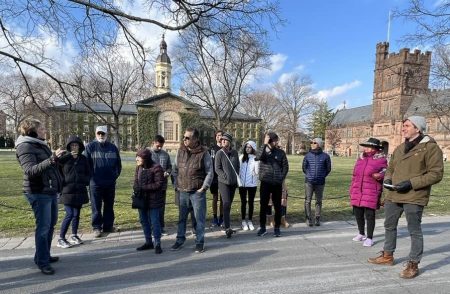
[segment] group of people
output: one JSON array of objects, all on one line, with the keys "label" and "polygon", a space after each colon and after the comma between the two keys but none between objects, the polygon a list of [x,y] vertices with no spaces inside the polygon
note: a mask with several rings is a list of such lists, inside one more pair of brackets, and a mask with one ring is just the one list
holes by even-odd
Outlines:
[{"label": "group of people", "polygon": [[[195,232],[195,252],[202,253],[205,249],[206,203],[206,191],[210,190],[213,196],[213,225],[223,226],[226,238],[231,238],[234,232],[231,227],[230,213],[235,193],[238,188],[241,200],[241,224],[243,230],[254,230],[253,218],[255,194],[260,180],[260,208],[258,237],[267,234],[267,212],[271,204],[274,208],[274,237],[281,236],[280,227],[285,213],[287,192],[285,181],[289,168],[286,153],[278,146],[279,138],[276,133],[267,132],[259,149],[253,141],[245,142],[241,157],[232,147],[233,139],[230,134],[220,131],[216,132],[216,145],[209,150],[201,144],[199,131],[194,128],[186,128],[182,142],[172,166],[169,154],[163,150],[164,138],[157,134],[151,147],[139,150],[136,155],[136,166],[133,184],[133,207],[138,209],[139,216],[146,242],[136,250],[154,249],[156,254],[162,253],[161,236],[164,232],[164,216],[168,178],[172,177],[176,192],[179,211],[176,240],[170,250],[181,250],[186,240],[187,215],[192,214]],[[92,215],[92,226],[96,237],[115,231],[113,207],[116,181],[121,172],[121,161],[118,149],[106,140],[107,126],[96,127],[96,140],[86,145],[76,136],[70,136],[65,147],[52,152],[45,141],[46,129],[39,120],[27,119],[20,125],[20,135],[16,143],[17,157],[24,172],[24,193],[34,212],[36,220],[35,240],[36,244],[35,263],[44,274],[54,274],[51,264],[59,259],[50,255],[50,246],[57,217],[57,202],[64,204],[66,215],[62,222],[58,247],[66,248],[83,242],[77,234],[81,208],[89,199],[86,187],[89,186]],[[418,275],[418,267],[423,251],[423,235],[421,229],[421,220],[424,207],[428,202],[432,185],[438,183],[443,178],[443,155],[433,138],[424,134],[426,127],[425,117],[412,116],[403,121],[402,132],[405,141],[395,149],[388,164],[384,145],[376,137],[359,144],[364,148],[354,167],[350,190],[350,200],[358,227],[358,233],[353,239],[368,247],[374,246],[375,211],[383,205],[385,210],[385,244],[380,256],[368,259],[369,263],[394,265],[398,221],[404,211],[411,238],[411,249],[408,261],[400,275],[404,278],[412,278]],[[305,155],[302,166],[305,177],[305,218],[307,226],[320,226],[322,202],[326,178],[331,170],[331,159],[323,150],[322,138],[316,138],[311,141],[310,151]],[[311,206],[313,194],[316,199],[314,215]],[[72,224],[72,235],[68,240],[65,235]],[[383,187],[387,190],[382,201]]]}]

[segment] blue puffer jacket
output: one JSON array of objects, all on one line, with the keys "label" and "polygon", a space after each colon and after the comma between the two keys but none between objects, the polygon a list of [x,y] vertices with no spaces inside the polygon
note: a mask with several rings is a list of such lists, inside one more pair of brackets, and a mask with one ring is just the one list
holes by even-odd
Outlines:
[{"label": "blue puffer jacket", "polygon": [[316,150],[312,150],[305,155],[302,166],[303,173],[305,174],[305,181],[314,185],[324,185],[326,176],[330,173],[331,169],[331,160],[328,154],[324,153],[321,148]]},{"label": "blue puffer jacket", "polygon": [[86,156],[90,164],[92,173],[91,181],[91,185],[103,187],[108,186],[115,185],[117,179],[120,175],[122,167],[120,155],[118,150],[116,146],[109,142],[101,143],[95,140],[87,145],[83,155]]}]

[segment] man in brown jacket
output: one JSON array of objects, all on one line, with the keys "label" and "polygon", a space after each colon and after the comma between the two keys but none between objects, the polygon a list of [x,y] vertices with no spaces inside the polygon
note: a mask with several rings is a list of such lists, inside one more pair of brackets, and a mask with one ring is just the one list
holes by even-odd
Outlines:
[{"label": "man in brown jacket", "polygon": [[368,259],[369,263],[377,264],[394,265],[394,259],[393,254],[396,248],[397,231],[398,221],[404,211],[405,213],[407,225],[411,240],[411,247],[408,260],[399,277],[404,278],[415,278],[419,273],[418,266],[423,253],[423,235],[421,227],[421,221],[423,210],[429,200],[432,185],[440,182],[443,176],[443,157],[442,152],[434,139],[424,134],[426,127],[426,121],[424,117],[418,116],[410,116],[403,123],[402,134],[406,141],[394,150],[385,176],[384,187],[389,190],[385,197],[385,220],[384,224],[385,230],[385,239],[384,248],[380,256]]}]

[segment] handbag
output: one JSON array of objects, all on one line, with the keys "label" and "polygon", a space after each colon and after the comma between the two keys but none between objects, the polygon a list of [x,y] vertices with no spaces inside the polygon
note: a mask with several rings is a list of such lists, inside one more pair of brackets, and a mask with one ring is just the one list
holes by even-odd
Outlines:
[{"label": "handbag", "polygon": [[240,177],[236,171],[231,161],[226,153],[221,149],[221,150],[228,160],[237,178],[237,185],[238,187],[242,187],[243,185],[240,179]]},{"label": "handbag", "polygon": [[131,196],[132,204],[132,208],[135,209],[145,209],[146,206],[145,199],[141,194],[140,192],[133,191]]}]

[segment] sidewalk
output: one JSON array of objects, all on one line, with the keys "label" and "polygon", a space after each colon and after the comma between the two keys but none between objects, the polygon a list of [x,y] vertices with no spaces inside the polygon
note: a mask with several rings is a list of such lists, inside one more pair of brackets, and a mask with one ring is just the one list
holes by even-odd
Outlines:
[{"label": "sidewalk", "polygon": [[[123,231],[106,234],[100,238],[95,238],[92,232],[79,235],[81,239],[87,243],[93,244],[106,243],[138,243],[144,241],[142,230]],[[303,223],[291,223],[291,227],[287,229],[281,228],[282,232],[298,231],[300,235],[305,232],[312,233],[316,232],[334,230],[338,235],[340,230],[347,230],[353,227],[357,234],[357,226],[354,220],[348,221],[339,221],[323,222],[320,227],[308,227]],[[34,241],[34,236],[22,237],[0,238],[0,250],[34,249]],[[450,230],[450,216],[425,216],[422,221],[423,224],[442,223],[449,223],[448,229]],[[207,227],[204,238],[219,237],[225,234],[219,228],[215,228]],[[384,219],[377,219],[375,231],[378,234],[384,235],[383,223]],[[169,235],[162,237],[162,241],[167,240],[175,240],[176,234],[176,226],[169,231]],[[257,228],[253,231],[242,231],[241,228],[234,227],[238,234],[254,234],[256,237]],[[399,227],[406,226],[406,219],[402,217],[399,222]],[[55,233],[52,243],[52,247],[56,247],[58,237]],[[187,239],[194,239],[194,237],[188,228],[186,235]],[[267,231],[271,232],[270,227]]]}]

